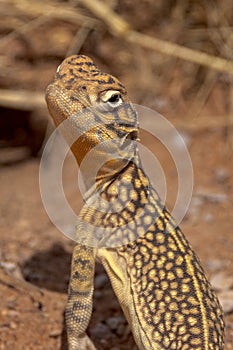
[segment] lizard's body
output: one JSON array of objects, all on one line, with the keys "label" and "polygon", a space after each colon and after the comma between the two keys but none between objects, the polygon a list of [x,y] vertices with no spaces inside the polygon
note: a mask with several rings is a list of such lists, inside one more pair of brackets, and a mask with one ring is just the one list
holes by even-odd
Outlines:
[{"label": "lizard's body", "polygon": [[[91,316],[95,259],[99,259],[103,264],[110,278],[112,285],[130,325],[136,342],[140,350],[195,350],[223,350],[223,332],[224,326],[221,309],[197,257],[182,233],[162,204],[156,192],[151,185],[141,166],[136,143],[138,132],[137,115],[128,98],[125,88],[116,78],[101,72],[89,58],[84,56],[72,56],[65,60],[58,69],[54,82],[47,89],[46,96],[49,110],[56,125],[67,119],[71,120],[72,127],[77,128],[79,135],[78,140],[72,145],[72,150],[81,168],[87,189],[84,206],[79,214],[77,228],[78,242],[74,250],[66,315],[69,349],[74,350],[96,349],[85,333]],[[99,163],[99,171],[95,175],[95,168]],[[82,167],[82,160],[87,161]]]}]

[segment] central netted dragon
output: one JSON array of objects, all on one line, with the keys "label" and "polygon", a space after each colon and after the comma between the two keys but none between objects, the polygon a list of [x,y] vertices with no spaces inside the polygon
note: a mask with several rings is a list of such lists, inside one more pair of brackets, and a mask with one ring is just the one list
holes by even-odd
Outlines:
[{"label": "central netted dragon", "polygon": [[77,136],[71,148],[81,169],[86,189],[84,205],[78,216],[77,227],[77,243],[74,249],[68,299],[66,310],[66,318],[69,350],[96,349],[86,333],[92,310],[93,284],[96,258],[103,263],[118,299],[131,328],[136,343],[139,349],[152,350],[222,350],[224,346],[223,336],[224,326],[222,311],[218,301],[196,255],[180,229],[162,203],[156,191],[152,186],[142,167],[137,147],[138,133],[138,125],[137,114],[129,99],[124,86],[114,77],[101,71],[90,58],[80,55],[74,55],[64,60],[57,70],[54,81],[47,87],[46,96],[48,108],[56,126],[65,121],[69,121],[65,134],[69,138],[70,133]]}]

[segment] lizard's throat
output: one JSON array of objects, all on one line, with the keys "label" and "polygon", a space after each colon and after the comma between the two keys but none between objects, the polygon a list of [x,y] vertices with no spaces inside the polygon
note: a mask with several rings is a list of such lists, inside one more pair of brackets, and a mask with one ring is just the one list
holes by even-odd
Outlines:
[{"label": "lizard's throat", "polygon": [[81,137],[73,144],[72,149],[74,155],[79,165],[86,191],[97,189],[109,182],[114,177],[121,173],[127,166],[130,162],[139,163],[138,156],[137,145],[135,141],[126,138],[118,139],[112,139],[99,143],[87,140],[86,136]]}]

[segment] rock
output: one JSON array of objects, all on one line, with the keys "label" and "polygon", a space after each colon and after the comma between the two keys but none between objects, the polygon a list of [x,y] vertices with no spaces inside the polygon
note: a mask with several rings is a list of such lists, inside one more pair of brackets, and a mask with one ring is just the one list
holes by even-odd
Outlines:
[{"label": "rock", "polygon": [[218,183],[224,183],[229,177],[229,173],[227,169],[222,167],[220,167],[216,169],[214,175],[215,178]]},{"label": "rock", "polygon": [[205,213],[203,217],[203,219],[205,222],[209,222],[210,223],[214,221],[214,215],[210,213]]},{"label": "rock", "polygon": [[92,337],[96,339],[108,339],[112,338],[113,335],[108,326],[101,322],[99,323],[97,323],[90,331],[91,338]]},{"label": "rock", "polygon": [[226,291],[233,287],[233,276],[229,276],[227,275],[223,272],[219,272],[219,273],[213,275],[211,279],[211,283],[214,289],[220,291]]},{"label": "rock", "polygon": [[12,321],[11,323],[10,321],[10,327],[11,329],[15,329],[18,328],[17,324],[16,323]]},{"label": "rock", "polygon": [[103,297],[103,291],[95,289],[94,292],[94,298],[97,299],[102,299]]},{"label": "rock", "polygon": [[56,330],[52,330],[49,335],[51,337],[55,338],[59,337],[62,333],[62,330],[60,329],[54,329]]},{"label": "rock", "polygon": [[228,195],[225,193],[220,193],[208,192],[205,190],[200,188],[198,189],[197,190],[195,196],[201,197],[203,201],[219,204],[225,203],[228,199]]},{"label": "rock", "polygon": [[95,288],[100,289],[104,288],[105,286],[108,282],[109,281],[107,275],[104,273],[102,273],[96,276],[95,277]]},{"label": "rock", "polygon": [[224,291],[218,294],[218,297],[223,309],[224,313],[232,313],[233,311],[233,290],[226,290],[228,291]]},{"label": "rock", "polygon": [[120,337],[122,337],[128,335],[128,330],[126,325],[124,324],[120,324],[116,330],[116,334]]},{"label": "rock", "polygon": [[192,216],[196,216],[199,215],[199,212],[204,203],[204,202],[203,198],[197,196],[193,196],[193,199],[192,197],[189,210],[189,214]]},{"label": "rock", "polygon": [[226,261],[215,259],[209,259],[211,260],[207,260],[206,263],[207,268],[212,271],[215,271],[223,269],[227,264]]},{"label": "rock", "polygon": [[111,317],[106,320],[106,324],[110,327],[111,330],[116,331],[120,325],[124,324],[124,328],[126,324],[126,321],[124,317],[120,316],[113,316],[115,317]]}]

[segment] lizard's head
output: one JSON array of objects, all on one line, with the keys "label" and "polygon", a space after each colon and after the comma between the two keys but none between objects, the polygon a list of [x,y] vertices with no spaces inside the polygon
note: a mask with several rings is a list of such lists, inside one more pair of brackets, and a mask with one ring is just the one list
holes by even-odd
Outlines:
[{"label": "lizard's head", "polygon": [[101,71],[90,58],[82,55],[74,55],[66,58],[58,68],[54,80],[48,87],[46,91],[46,99],[50,113],[56,125],[58,125],[67,119],[72,120],[79,133],[76,142],[72,145],[72,150],[79,164],[90,150],[101,144],[108,142],[107,146],[98,149],[97,156],[107,154],[118,154],[119,158],[115,157],[111,162],[110,168],[120,170],[125,163],[122,161],[125,152],[125,158],[129,158],[129,153],[133,153],[133,149],[128,147],[129,140],[137,140],[138,126],[137,115],[135,110],[130,102],[125,88],[118,79],[108,74]]},{"label": "lizard's head", "polygon": [[114,109],[118,108],[121,104],[130,102],[125,88],[119,80],[112,76],[106,73],[103,73],[89,57],[81,55],[74,55],[65,59],[58,68],[53,82],[48,87],[46,91],[46,98],[49,110],[53,118],[56,125],[60,124],[63,120],[88,108],[93,108],[100,112],[104,112],[103,119],[103,123],[105,122],[104,118],[108,118],[108,114],[112,116]]}]

